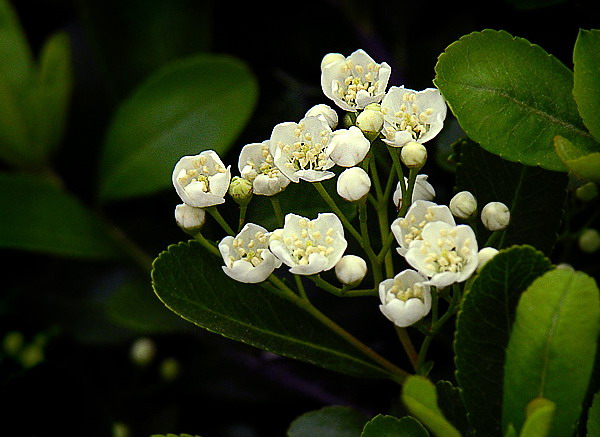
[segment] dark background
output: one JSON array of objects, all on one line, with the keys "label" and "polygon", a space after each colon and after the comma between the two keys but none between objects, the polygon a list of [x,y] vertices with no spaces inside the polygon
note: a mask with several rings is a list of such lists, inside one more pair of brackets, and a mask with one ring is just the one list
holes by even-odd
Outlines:
[{"label": "dark background", "polygon": [[[378,1],[314,1],[273,3],[175,0],[42,1],[18,0],[13,3],[35,53],[52,32],[65,29],[72,37],[75,84],[65,139],[53,163],[69,190],[85,202],[93,197],[98,163],[104,134],[116,107],[148,74],[169,61],[198,52],[226,53],[245,60],[259,81],[260,94],[255,113],[233,148],[268,137],[275,123],[299,119],[312,104],[328,103],[319,88],[320,62],[324,54],[335,51],[347,55],[359,48],[392,66],[390,85],[402,85],[415,90],[431,87],[437,57],[450,44],[465,34],[487,28],[502,29],[539,45],[570,67],[573,46],[579,28],[599,28],[593,1],[565,1],[523,9],[508,1],[456,2]],[[273,356],[209,333],[184,322],[170,320],[169,330],[140,330],[106,317],[106,303],[115,283],[133,268],[126,263],[96,263],[25,252],[2,250],[3,291],[0,295],[0,334],[19,330],[28,342],[44,337],[43,362],[29,369],[6,356],[0,357],[0,398],[8,403],[0,409],[0,434],[10,436],[110,436],[115,423],[125,424],[131,437],[171,432],[196,434],[208,437],[283,436],[291,420],[305,412],[332,404],[355,406],[371,415],[397,411],[397,387],[386,381],[360,380]],[[171,191],[146,198],[111,204],[104,212],[153,257],[171,244],[188,239],[173,222],[173,208],[179,201]],[[349,301],[319,296],[316,302],[364,341],[394,361],[407,365],[390,326],[370,300]],[[451,327],[432,346],[432,357],[441,360],[435,376],[451,379]],[[133,363],[129,355],[133,342],[142,336],[154,340],[156,357],[144,367]],[[440,202],[446,201],[452,190],[452,175],[428,162],[430,178],[435,183]],[[175,358],[179,364],[179,375],[171,381],[161,377],[160,365],[164,358]]]}]

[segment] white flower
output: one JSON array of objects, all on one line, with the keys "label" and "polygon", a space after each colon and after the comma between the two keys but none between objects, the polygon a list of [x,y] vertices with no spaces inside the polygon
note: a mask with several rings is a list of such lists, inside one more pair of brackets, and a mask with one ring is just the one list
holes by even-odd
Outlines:
[{"label": "white flower", "polygon": [[291,273],[303,275],[310,275],[329,270],[335,266],[341,258],[347,246],[341,221],[334,213],[320,213],[316,219],[310,220],[304,217],[291,213],[286,215],[283,229],[277,229],[270,235],[269,246],[272,252],[289,267]]},{"label": "white flower", "polygon": [[414,141],[410,141],[404,145],[401,150],[401,159],[404,164],[409,168],[417,168],[419,169],[425,165],[428,156],[426,148],[420,143]]},{"label": "white flower", "polygon": [[346,58],[330,54],[325,57],[321,64],[321,86],[324,94],[343,110],[354,112],[372,103],[380,103],[385,93],[391,72],[390,66],[385,62],[378,64],[363,50],[357,50]]},{"label": "white flower", "polygon": [[510,212],[507,206],[501,202],[488,202],[483,208],[481,212],[481,219],[487,230],[494,231],[504,230],[508,225],[510,221]]},{"label": "white flower", "polygon": [[335,266],[335,273],[338,280],[343,284],[353,286],[357,285],[365,278],[367,271],[367,265],[364,259],[355,255],[344,255]]},{"label": "white flower", "polygon": [[269,139],[260,143],[253,143],[245,145],[240,152],[238,163],[238,168],[241,176],[251,182],[253,187],[253,193],[259,195],[271,196],[280,192],[286,188],[290,181],[274,164],[274,160],[269,149]]},{"label": "white flower", "polygon": [[383,126],[384,120],[380,105],[376,103],[368,105],[357,117],[355,125],[368,136],[373,139],[379,134]]},{"label": "white flower", "polygon": [[268,247],[268,235],[267,230],[260,226],[252,223],[247,223],[236,237],[231,236],[227,236],[222,239],[218,246],[225,263],[223,270],[229,277],[240,282],[249,283],[256,283],[264,281],[273,271],[281,265],[281,261],[272,254]]},{"label": "white flower", "polygon": [[327,154],[332,161],[336,164],[343,167],[353,167],[362,161],[366,156],[370,149],[371,143],[364,135],[362,131],[357,126],[352,126],[347,129],[341,129],[333,132],[330,143],[327,150]]},{"label": "white flower", "polygon": [[193,234],[199,231],[204,225],[206,217],[206,213],[203,208],[192,207],[184,203],[183,204],[177,205],[175,209],[175,218],[178,225],[184,232]]},{"label": "white flower", "polygon": [[400,147],[411,141],[416,141],[420,143],[424,143],[432,139],[442,130],[447,111],[447,106],[438,89],[430,88],[419,92],[399,87],[391,87],[381,102],[382,111],[384,115],[384,142],[391,146]]},{"label": "white flower", "polygon": [[394,220],[391,225],[391,229],[396,239],[400,246],[397,250],[400,255],[405,255],[411,243],[416,240],[420,240],[423,229],[428,223],[435,221],[441,221],[453,226],[455,225],[454,219],[448,207],[444,205],[438,205],[432,202],[423,200],[416,200],[408,210],[406,216]]},{"label": "white flower", "polygon": [[405,255],[406,262],[430,279],[427,283],[441,289],[451,284],[464,281],[471,276],[479,265],[477,240],[471,227],[467,225],[454,226],[442,221],[436,221],[427,224],[422,228],[421,239],[413,241]]},{"label": "white flower", "polygon": [[[427,180],[428,176],[424,174],[419,174],[421,175],[417,175],[413,189],[412,198],[411,204],[418,200],[423,200],[430,201],[434,199],[436,193],[434,188]],[[397,208],[401,208],[402,196],[402,191],[400,183],[398,183],[392,197],[394,203]],[[408,180],[405,176],[404,181],[405,186],[409,185],[408,184]]]},{"label": "white flower", "polygon": [[407,327],[415,323],[427,315],[431,308],[431,294],[430,287],[426,282],[427,279],[415,270],[407,269],[397,275],[392,279],[386,279],[379,284],[379,296],[382,303],[379,308],[385,316],[396,325],[400,327]]},{"label": "white flower", "polygon": [[291,122],[280,123],[274,127],[270,139],[270,152],[274,159],[274,164],[287,178],[296,183],[301,179],[311,182],[326,180],[336,175],[328,170],[336,164],[328,157],[327,150],[332,133],[331,128],[318,117],[304,117],[299,123]]},{"label": "white flower", "polygon": [[485,264],[490,261],[493,257],[497,255],[499,251],[496,248],[492,247],[485,247],[481,249],[480,249],[478,253],[478,257],[479,263],[478,262],[477,272],[481,271]]},{"label": "white flower", "polygon": [[217,205],[225,202],[224,198],[228,190],[231,177],[230,166],[225,167],[217,153],[211,150],[207,150],[200,153],[199,155],[182,157],[175,166],[172,177],[172,181],[177,193],[184,203],[194,207],[198,207],[202,208]]},{"label": "white flower", "polygon": [[342,198],[350,202],[357,202],[363,200],[368,193],[371,187],[371,181],[366,171],[359,167],[352,167],[343,171],[338,177],[336,186],[337,192]]},{"label": "white flower", "polygon": [[324,104],[316,104],[306,112],[305,117],[314,116],[320,117],[323,121],[327,123],[331,129],[335,129],[339,121],[337,112],[332,108],[328,105]]},{"label": "white flower", "polygon": [[449,203],[450,210],[454,216],[459,218],[466,219],[470,217],[474,214],[477,209],[477,200],[471,192],[467,191],[461,191],[453,196]]}]

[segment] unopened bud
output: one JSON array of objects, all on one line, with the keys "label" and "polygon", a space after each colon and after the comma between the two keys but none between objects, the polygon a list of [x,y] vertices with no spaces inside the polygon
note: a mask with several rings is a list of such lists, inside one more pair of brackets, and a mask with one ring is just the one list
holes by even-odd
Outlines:
[{"label": "unopened bud", "polygon": [[184,232],[193,235],[200,231],[206,220],[206,213],[203,208],[192,207],[186,204],[181,204],[176,206],[175,211],[175,218],[178,225]]},{"label": "unopened bud", "polygon": [[341,197],[350,202],[359,202],[364,201],[370,190],[371,186],[371,181],[366,171],[365,171],[360,167],[352,167],[345,170],[338,176],[337,183],[337,192]]},{"label": "unopened bud", "polygon": [[404,164],[409,168],[419,168],[423,167],[427,159],[427,152],[426,148],[422,144],[412,141],[402,147],[401,152],[401,159]]},{"label": "unopened bud", "polygon": [[581,250],[587,253],[592,253],[597,251],[600,247],[600,233],[597,229],[588,228],[583,231],[580,235],[578,241],[579,246]]},{"label": "unopened bud", "polygon": [[478,262],[477,272],[481,271],[485,264],[490,261],[493,257],[497,255],[499,251],[495,248],[491,247],[485,247],[480,250],[479,250],[478,254],[479,264]]},{"label": "unopened bud", "polygon": [[367,265],[363,258],[353,255],[344,255],[335,266],[335,272],[336,276],[341,283],[345,285],[354,286],[358,285],[364,278],[367,272]]},{"label": "unopened bud", "polygon": [[154,359],[156,352],[156,347],[154,341],[148,338],[138,338],[133,344],[131,348],[130,355],[133,362],[138,365],[144,366],[148,364]]},{"label": "unopened bud", "polygon": [[454,197],[450,200],[449,207],[451,211],[454,216],[463,219],[467,219],[475,213],[477,209],[477,203],[476,199],[472,193],[468,191],[462,191],[453,196]]},{"label": "unopened bud", "polygon": [[490,202],[483,207],[481,214],[481,220],[486,228],[491,231],[497,231],[505,229],[508,225],[510,221],[510,212],[508,208],[504,203],[498,202]]},{"label": "unopened bud", "polygon": [[247,205],[250,201],[253,194],[252,187],[253,189],[252,182],[246,179],[241,177],[236,176],[232,178],[228,191],[231,197],[240,205]]},{"label": "unopened bud", "polygon": [[596,184],[592,182],[587,183],[581,186],[576,189],[576,195],[578,199],[584,202],[588,202],[594,199],[598,196],[598,189]]},{"label": "unopened bud", "polygon": [[336,128],[338,124],[338,115],[336,111],[328,105],[324,104],[317,104],[311,108],[306,112],[305,117],[314,116],[318,117],[326,123],[332,130]]},{"label": "unopened bud", "polygon": [[379,134],[383,126],[384,118],[379,104],[370,104],[356,117],[356,125],[370,141],[374,140]]}]

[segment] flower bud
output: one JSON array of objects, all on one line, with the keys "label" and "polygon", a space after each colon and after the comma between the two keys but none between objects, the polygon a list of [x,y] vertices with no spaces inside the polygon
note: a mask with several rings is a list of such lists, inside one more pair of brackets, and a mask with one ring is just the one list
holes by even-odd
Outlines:
[{"label": "flower bud", "polygon": [[481,220],[486,228],[491,231],[497,231],[505,229],[508,225],[510,221],[510,212],[507,206],[500,202],[490,202],[483,207],[481,214]]},{"label": "flower bud", "polygon": [[471,192],[467,191],[462,191],[453,196],[454,197],[450,200],[449,207],[451,211],[454,216],[463,219],[467,219],[475,213],[477,209],[477,203],[476,199]]},{"label": "flower bud", "polygon": [[352,167],[364,160],[370,149],[371,143],[365,136],[361,130],[355,126],[352,126],[347,129],[340,129],[333,132],[327,151],[328,157],[336,164],[343,167]]},{"label": "flower bud", "polygon": [[588,228],[583,231],[578,239],[578,243],[581,250],[587,253],[592,253],[597,251],[600,247],[600,232],[595,229]]},{"label": "flower bud", "polygon": [[383,126],[384,118],[379,104],[370,104],[356,117],[356,125],[365,135],[371,141],[375,139],[379,134]]},{"label": "flower bud", "polygon": [[344,255],[335,266],[335,272],[336,276],[341,283],[345,285],[354,286],[358,285],[364,278],[367,272],[367,265],[363,258],[353,255]]},{"label": "flower bud", "polygon": [[580,200],[584,202],[588,202],[594,199],[598,196],[598,189],[596,184],[592,182],[587,183],[581,186],[576,189],[576,197]]},{"label": "flower bud", "polygon": [[314,116],[318,117],[325,122],[331,129],[335,129],[338,123],[338,115],[336,111],[328,105],[324,104],[317,104],[311,108],[306,112],[305,117]]},{"label": "flower bud", "polygon": [[338,176],[337,183],[337,192],[341,197],[350,202],[360,202],[364,200],[368,194],[371,187],[371,181],[366,171],[365,171],[360,167],[352,167],[345,170]]},{"label": "flower bud", "polygon": [[477,272],[481,271],[481,270],[486,263],[491,260],[494,256],[498,254],[499,251],[495,248],[491,247],[484,247],[478,252],[478,256],[479,262],[477,269]]},{"label": "flower bud", "polygon": [[131,358],[134,363],[138,365],[143,366],[150,364],[154,358],[156,354],[156,346],[153,340],[149,338],[144,337],[136,340],[133,344],[131,348]]},{"label": "flower bud", "polygon": [[409,168],[419,168],[423,167],[427,159],[427,150],[422,144],[412,141],[402,147],[401,152],[401,159],[404,164]]},{"label": "flower bud", "polygon": [[231,197],[240,205],[247,205],[250,201],[253,194],[252,189],[253,187],[252,182],[244,178],[238,177],[237,176],[232,178],[228,191]]},{"label": "flower bud", "polygon": [[204,225],[206,218],[206,214],[204,209],[196,207],[192,207],[186,204],[181,204],[176,206],[175,211],[175,218],[178,225],[183,231],[191,235],[196,234]]}]

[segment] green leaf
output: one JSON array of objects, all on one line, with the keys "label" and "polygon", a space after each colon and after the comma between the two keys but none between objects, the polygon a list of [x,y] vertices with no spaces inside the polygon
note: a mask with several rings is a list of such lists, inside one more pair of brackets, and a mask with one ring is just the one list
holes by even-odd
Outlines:
[{"label": "green leaf", "polygon": [[597,150],[598,145],[583,124],[572,94],[573,84],[573,73],[559,61],[539,47],[521,38],[514,37],[507,32],[487,29],[464,36],[448,47],[438,59],[435,82],[467,136],[478,143],[485,149],[508,160],[532,166],[540,166],[549,170],[565,171],[564,165],[554,152],[552,145],[554,135],[561,135],[590,152]]},{"label": "green leaf", "polygon": [[297,418],[291,423],[287,433],[287,437],[358,437],[365,424],[368,420],[368,416],[352,408],[343,406],[329,406],[318,410],[309,412],[302,415]]},{"label": "green leaf", "polygon": [[0,82],[4,83],[11,89],[21,91],[27,87],[32,74],[33,59],[27,39],[17,16],[16,12],[8,0],[0,0]]},{"label": "green leaf", "polygon": [[589,408],[586,427],[587,429],[587,436],[591,437],[600,435],[600,391],[594,395],[591,407]]},{"label": "green leaf", "polygon": [[468,414],[470,422],[480,436],[498,436],[501,430],[503,369],[505,358],[505,350],[508,344],[515,311],[519,297],[533,281],[551,268],[551,263],[542,253],[529,246],[523,246],[502,250],[486,264],[474,281],[464,300],[457,318],[454,347],[455,354],[456,376]]},{"label": "green leaf", "polygon": [[183,156],[197,154],[204,150],[213,149],[223,158],[247,122],[253,110],[257,97],[257,82],[254,76],[241,61],[224,55],[197,55],[169,63],[148,77],[117,110],[108,130],[101,163],[101,175],[100,196],[103,201],[121,199],[151,194],[171,186],[171,174],[176,163]]},{"label": "green leaf", "polygon": [[600,182],[600,152],[589,153],[577,147],[567,139],[559,136],[554,137],[554,146],[557,154],[572,174],[579,179],[596,182]]},{"label": "green leaf", "polygon": [[420,376],[409,376],[404,383],[402,389],[402,400],[409,411],[435,435],[441,437],[458,437],[461,435],[452,424],[447,421],[442,412],[438,406],[436,388],[427,378]]},{"label": "green leaf", "polygon": [[522,428],[528,403],[534,398],[543,397],[556,404],[556,410],[549,437],[571,435],[580,414],[593,366],[600,324],[600,303],[598,286],[592,278],[581,272],[562,270],[551,270],[534,281],[522,295],[517,308],[516,316],[506,354],[503,394],[503,426],[513,423],[517,430]]},{"label": "green leaf", "polygon": [[592,135],[600,142],[600,30],[588,30],[580,29],[575,45],[573,53],[574,69],[574,83],[573,94],[584,123]]},{"label": "green leaf", "polygon": [[449,422],[453,424],[462,435],[468,435],[470,428],[466,410],[462,398],[462,390],[458,387],[454,387],[450,381],[440,380],[435,383],[438,399],[438,405],[444,416]]},{"label": "green leaf", "polygon": [[0,211],[2,211],[2,226],[0,226],[0,247],[33,251],[65,256],[99,259],[115,258],[118,253],[110,238],[104,223],[75,198],[41,178],[36,178],[29,175],[11,174],[2,173],[0,177]]},{"label": "green leaf", "polygon": [[385,415],[377,415],[366,424],[360,437],[396,437],[400,436],[405,437],[429,437],[428,431],[422,426],[418,420],[410,416],[406,416],[399,419],[393,416]]},{"label": "green leaf", "polygon": [[[554,172],[505,160],[483,149],[477,144],[469,140],[463,140],[455,144],[458,163],[456,174],[456,191],[468,190],[476,197],[480,211],[487,202],[498,201],[505,203],[511,211],[511,219],[509,224],[495,247],[502,248],[514,245],[528,244],[550,256],[557,240],[563,217],[563,207],[567,197],[568,176],[561,172]],[[477,219],[477,232],[479,244],[483,245],[490,233]],[[543,211],[543,220],[540,220],[540,211]]]},{"label": "green leaf", "polygon": [[367,377],[390,377],[390,374],[340,335],[328,328],[300,298],[265,289],[260,286],[236,282],[223,273],[220,260],[207,254],[206,250],[196,241],[171,246],[155,260],[152,276],[155,292],[165,305],[185,319],[208,330],[277,354],[300,360],[351,375]]},{"label": "green leaf", "polygon": [[550,431],[552,421],[555,413],[556,405],[552,402],[543,398],[535,398],[527,405],[527,416],[519,437],[547,437]]}]

